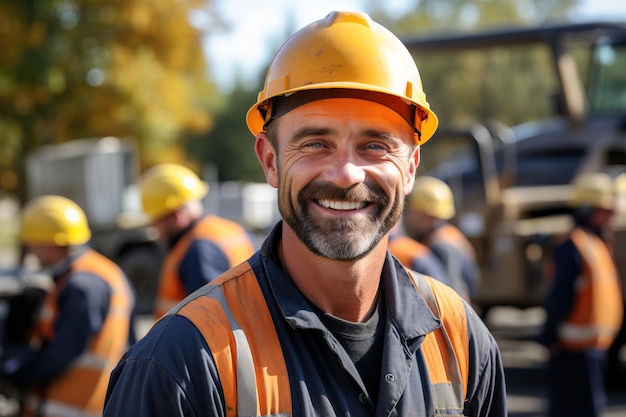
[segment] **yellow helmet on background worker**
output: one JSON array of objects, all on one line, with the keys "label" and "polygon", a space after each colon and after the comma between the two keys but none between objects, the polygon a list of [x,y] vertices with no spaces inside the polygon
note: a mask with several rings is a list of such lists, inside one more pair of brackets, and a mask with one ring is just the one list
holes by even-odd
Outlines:
[{"label": "yellow helmet on background worker", "polygon": [[167,163],[152,167],[145,172],[142,179],[141,188],[142,202],[144,211],[153,221],[163,217],[173,212],[187,203],[194,200],[200,200],[208,193],[209,187],[207,183],[203,181],[192,171],[188,168],[177,164]]},{"label": "yellow helmet on background worker", "polygon": [[615,206],[615,185],[610,175],[597,172],[584,174],[575,180],[573,191],[569,202],[572,207],[582,207],[586,206],[613,210]]},{"label": "yellow helmet on background worker", "polygon": [[49,195],[36,198],[26,204],[22,213],[21,226],[19,238],[25,244],[40,244],[62,246],[72,246],[84,244],[91,238],[91,232],[84,212],[79,205],[67,198],[54,195]]},{"label": "yellow helmet on background worker", "polygon": [[417,177],[412,191],[408,198],[407,206],[411,209],[415,209],[423,212],[433,217],[446,220],[450,219],[454,216],[455,212],[453,193],[447,184],[438,178],[423,176]]},{"label": "yellow helmet on background worker", "polygon": [[[383,104],[400,113],[416,130],[415,143],[424,143],[433,136],[439,122],[426,99],[418,69],[411,55],[403,43],[387,29],[370,19],[367,14],[354,12],[331,12],[324,19],[311,23],[292,35],[276,54],[268,70],[263,90],[258,94],[257,102],[249,109],[246,119],[249,129],[255,136],[266,128],[266,124],[274,118],[308,102],[333,97],[348,97],[365,99]],[[280,98],[289,97],[288,103],[276,101]]]},{"label": "yellow helmet on background worker", "polygon": [[621,173],[614,179],[615,203],[615,212],[622,216],[626,215],[626,173]]}]

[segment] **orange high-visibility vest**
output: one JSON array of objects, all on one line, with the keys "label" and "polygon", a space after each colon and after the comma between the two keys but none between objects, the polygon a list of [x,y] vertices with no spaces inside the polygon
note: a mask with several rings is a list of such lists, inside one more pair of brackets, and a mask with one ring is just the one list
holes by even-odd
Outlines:
[{"label": "orange high-visibility vest", "polygon": [[469,258],[475,258],[476,254],[474,248],[465,235],[456,227],[450,224],[445,224],[445,225],[434,230],[432,234],[428,238],[426,242],[427,246],[431,246],[437,242],[447,242],[458,249]]},{"label": "orange high-visibility vest", "polygon": [[215,216],[209,215],[200,219],[194,227],[184,235],[181,239],[167,255],[163,263],[159,287],[157,294],[154,315],[159,318],[181,301],[188,295],[181,281],[178,271],[180,265],[190,245],[197,240],[208,240],[214,243],[223,251],[230,262],[231,267],[244,261],[254,254],[255,248],[245,229],[235,222]]},{"label": "orange high-visibility vest", "polygon": [[128,346],[128,338],[130,327],[130,320],[134,303],[134,297],[125,276],[118,266],[100,254],[92,250],[88,250],[77,258],[66,275],[60,279],[56,286],[48,295],[45,301],[35,335],[43,340],[48,340],[54,337],[54,325],[58,312],[58,297],[71,273],[90,273],[103,279],[110,285],[112,290],[108,313],[101,329],[88,344],[87,348],[70,366],[65,372],[45,386],[37,389],[28,400],[24,415],[33,415],[49,417],[64,417],[69,416],[84,417],[101,415],[110,374]]},{"label": "orange high-visibility vest", "polygon": [[[292,409],[290,383],[279,340],[262,291],[248,262],[234,268],[204,288],[203,294],[180,306],[176,313],[186,317],[199,329],[211,350],[220,378],[224,394],[227,416],[232,417],[259,415],[291,415]],[[431,383],[435,410],[462,410],[466,396],[469,348],[467,320],[464,304],[453,290],[432,278],[411,274],[414,284],[433,312],[442,322],[442,327],[427,335],[421,347],[426,362]]]},{"label": "orange high-visibility vest", "polygon": [[415,258],[419,258],[424,256],[431,251],[427,246],[406,236],[397,236],[389,241],[388,247],[391,253],[399,260],[401,264],[410,269],[412,263]]},{"label": "orange high-visibility vest", "polygon": [[581,255],[583,262],[582,271],[575,284],[575,299],[573,309],[558,330],[561,343],[567,348],[572,349],[601,348],[606,349],[611,345],[621,326],[623,315],[623,309],[621,285],[612,255],[606,243],[599,237],[580,228],[575,228],[571,234],[571,239]]}]

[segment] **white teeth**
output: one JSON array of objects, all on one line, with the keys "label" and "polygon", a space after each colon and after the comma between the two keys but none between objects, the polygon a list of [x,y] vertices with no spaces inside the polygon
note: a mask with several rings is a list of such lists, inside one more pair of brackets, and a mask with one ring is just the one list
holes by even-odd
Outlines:
[{"label": "white teeth", "polygon": [[324,207],[333,209],[338,210],[352,210],[359,209],[365,207],[366,203],[365,202],[343,201],[320,200],[318,203]]}]

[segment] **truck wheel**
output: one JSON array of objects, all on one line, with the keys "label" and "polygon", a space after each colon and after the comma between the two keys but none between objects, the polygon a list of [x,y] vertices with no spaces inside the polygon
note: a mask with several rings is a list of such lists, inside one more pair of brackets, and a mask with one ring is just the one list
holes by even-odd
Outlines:
[{"label": "truck wheel", "polygon": [[130,248],[124,251],[119,257],[117,261],[118,265],[124,270],[131,282],[135,290],[136,296],[136,305],[135,310],[136,314],[152,314],[162,259],[161,251],[156,247],[140,246]]}]

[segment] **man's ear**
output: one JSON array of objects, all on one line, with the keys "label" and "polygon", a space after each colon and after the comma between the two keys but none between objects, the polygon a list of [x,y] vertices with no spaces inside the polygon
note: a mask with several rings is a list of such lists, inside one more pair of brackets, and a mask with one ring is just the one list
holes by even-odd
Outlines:
[{"label": "man's ear", "polygon": [[420,147],[418,144],[413,151],[409,159],[408,169],[407,174],[404,185],[404,192],[405,196],[409,194],[413,187],[415,179],[417,168],[419,166],[420,158]]},{"label": "man's ear", "polygon": [[278,186],[278,172],[276,150],[267,136],[265,132],[261,132],[256,136],[255,149],[257,157],[264,171],[267,183],[276,189]]}]

